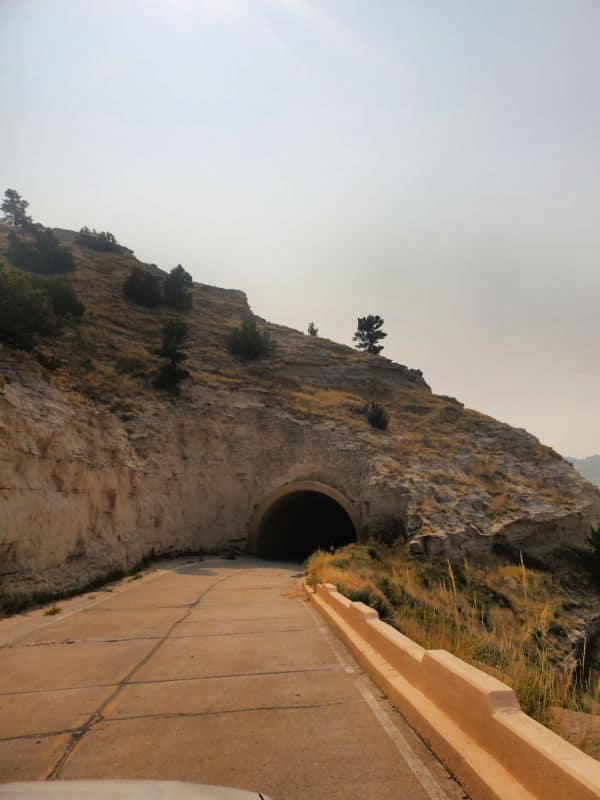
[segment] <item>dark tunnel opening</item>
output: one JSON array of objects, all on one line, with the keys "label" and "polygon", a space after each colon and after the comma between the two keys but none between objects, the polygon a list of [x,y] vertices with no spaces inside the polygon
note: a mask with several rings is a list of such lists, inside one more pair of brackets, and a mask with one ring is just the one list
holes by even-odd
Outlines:
[{"label": "dark tunnel opening", "polygon": [[297,491],[280,498],[266,511],[259,528],[258,537],[258,555],[264,558],[292,561],[302,561],[316,550],[333,548],[357,541],[356,532],[351,518],[338,502],[326,495],[316,491]]}]

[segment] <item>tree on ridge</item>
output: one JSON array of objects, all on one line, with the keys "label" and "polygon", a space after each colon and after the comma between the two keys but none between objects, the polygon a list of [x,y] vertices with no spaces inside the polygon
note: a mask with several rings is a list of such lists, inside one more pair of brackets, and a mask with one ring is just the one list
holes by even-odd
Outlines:
[{"label": "tree on ridge", "polygon": [[353,336],[353,340],[358,342],[355,347],[370,354],[379,354],[384,346],[377,343],[388,335],[381,329],[384,323],[383,318],[378,315],[369,314],[368,316],[358,319],[357,329]]},{"label": "tree on ridge", "polygon": [[29,204],[16,190],[10,188],[5,191],[5,195],[1,207],[3,214],[3,221],[7,223],[17,230],[26,230],[31,223],[31,217],[26,214],[26,210]]}]

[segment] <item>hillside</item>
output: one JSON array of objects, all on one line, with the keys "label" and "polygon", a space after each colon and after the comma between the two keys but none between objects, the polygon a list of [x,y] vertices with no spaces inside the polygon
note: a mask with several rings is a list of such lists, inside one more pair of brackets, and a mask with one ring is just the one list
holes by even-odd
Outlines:
[{"label": "hillside", "polygon": [[[2,460],[2,516],[6,523],[0,532],[4,593],[68,589],[116,567],[128,567],[146,555],[192,550],[261,548],[249,537],[256,508],[277,488],[298,480],[319,481],[350,500],[360,539],[384,533],[409,542],[411,553],[446,556],[495,550],[516,558],[520,552],[551,565],[565,549],[581,547],[590,525],[600,518],[600,495],[563,458],[529,434],[462,406],[457,400],[433,394],[419,371],[263,320],[277,348],[272,358],[241,363],[227,348],[228,331],[252,314],[243,292],[193,284],[193,310],[148,309],[124,301],[122,283],[136,260],[132,252],[102,253],[73,245],[77,270],[67,276],[87,308],[82,319],[72,322],[62,336],[43,343],[47,355],[58,358],[63,366],[50,372],[25,353],[3,346],[0,350],[0,370],[7,380],[0,395]],[[153,388],[162,320],[171,317],[185,318],[190,332],[189,367],[191,375],[177,400]],[[372,430],[365,420],[364,405],[375,398],[390,412],[390,426],[386,432]],[[0,226],[0,260],[6,261],[7,229]],[[70,232],[58,231],[62,239],[72,239]]]},{"label": "hillside", "polygon": [[584,478],[599,487],[600,487],[600,455],[595,455],[582,459],[568,458],[568,460]]}]

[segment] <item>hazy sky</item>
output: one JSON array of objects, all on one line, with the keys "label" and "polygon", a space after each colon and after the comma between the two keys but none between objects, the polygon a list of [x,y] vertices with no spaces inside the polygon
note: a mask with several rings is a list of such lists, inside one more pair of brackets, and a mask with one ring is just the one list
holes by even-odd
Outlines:
[{"label": "hazy sky", "polygon": [[600,453],[600,0],[255,0],[0,0],[1,191],[8,186],[23,192],[34,218],[53,226],[109,229],[141,258],[169,268],[181,261],[198,281],[245,290],[256,314],[303,330],[313,319],[324,336],[350,344],[357,316],[377,312],[386,318],[386,356],[423,370],[434,391],[457,396],[469,406],[528,429],[566,455]]}]

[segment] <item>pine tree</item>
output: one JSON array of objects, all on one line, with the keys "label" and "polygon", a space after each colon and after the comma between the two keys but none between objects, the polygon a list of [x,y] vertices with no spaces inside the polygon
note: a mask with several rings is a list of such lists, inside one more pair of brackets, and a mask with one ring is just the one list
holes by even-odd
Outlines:
[{"label": "pine tree", "polygon": [[358,318],[358,325],[352,340],[359,342],[355,347],[371,354],[379,354],[384,346],[377,343],[388,335],[381,330],[384,320],[378,315],[369,315],[362,318]]},{"label": "pine tree", "polygon": [[31,223],[31,217],[27,216],[26,211],[29,204],[15,189],[7,189],[1,207],[3,214],[3,220],[14,228],[20,230],[26,230]]}]

